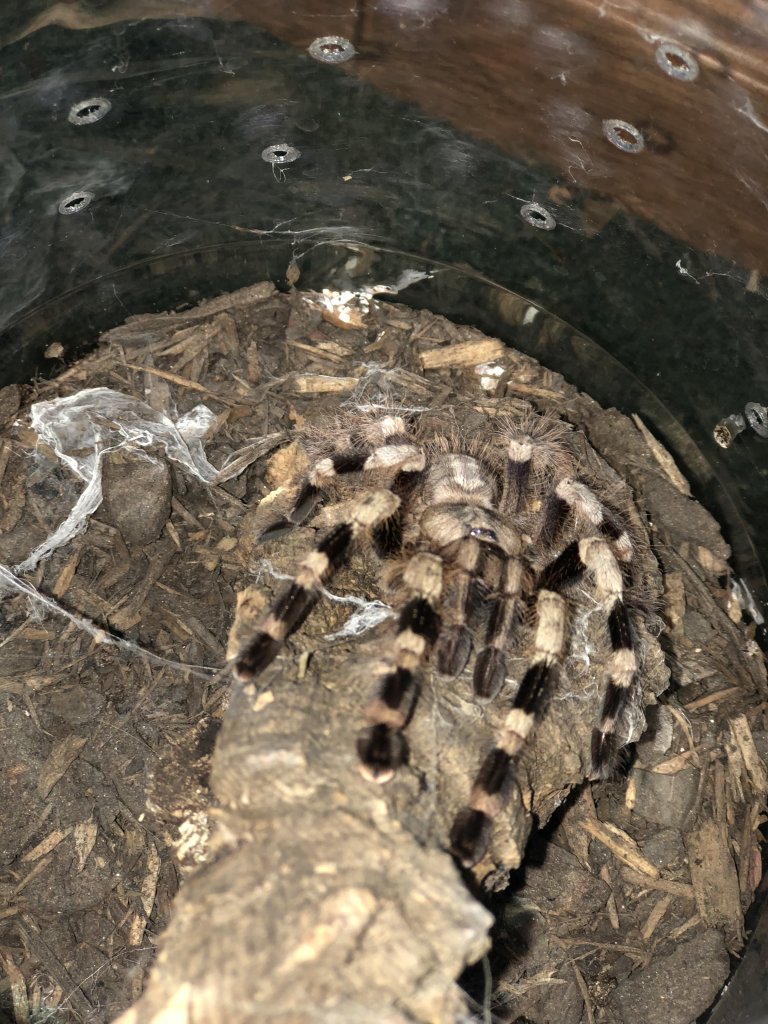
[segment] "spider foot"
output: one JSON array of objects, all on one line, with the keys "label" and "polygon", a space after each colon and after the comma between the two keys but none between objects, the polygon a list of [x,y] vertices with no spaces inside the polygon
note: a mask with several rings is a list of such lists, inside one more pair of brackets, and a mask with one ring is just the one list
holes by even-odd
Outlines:
[{"label": "spider foot", "polygon": [[449,631],[444,631],[439,638],[435,653],[437,669],[440,674],[451,677],[457,677],[463,670],[469,658],[472,647],[471,631],[465,627],[454,627]]},{"label": "spider foot", "polygon": [[242,650],[235,661],[234,674],[238,682],[245,683],[249,682],[273,661],[282,645],[282,640],[273,638],[268,632],[260,632],[248,646]]},{"label": "spider foot", "polygon": [[506,660],[502,652],[494,647],[486,647],[478,656],[474,667],[473,684],[475,695],[479,698],[490,701],[496,697],[504,684],[506,677]]},{"label": "spider foot", "polygon": [[490,839],[491,819],[484,812],[466,806],[458,814],[453,824],[450,835],[451,852],[464,868],[471,868],[480,861],[487,851]]},{"label": "spider foot", "polygon": [[592,734],[591,753],[591,770],[589,776],[590,781],[599,781],[607,779],[613,771],[617,763],[619,750],[619,744],[615,732],[604,732],[595,727]]},{"label": "spider foot", "polygon": [[359,733],[357,741],[357,750],[360,761],[360,770],[364,777],[376,783],[383,784],[391,780],[398,768],[405,762],[407,755],[407,744],[402,732],[384,724],[377,724],[364,729]]}]

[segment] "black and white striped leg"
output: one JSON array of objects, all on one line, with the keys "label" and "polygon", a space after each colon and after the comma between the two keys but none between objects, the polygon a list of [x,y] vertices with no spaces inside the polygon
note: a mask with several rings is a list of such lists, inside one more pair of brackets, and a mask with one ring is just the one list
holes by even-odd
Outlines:
[{"label": "black and white striped leg", "polygon": [[471,867],[481,859],[487,850],[492,823],[505,806],[516,763],[527,742],[537,717],[542,710],[549,682],[564,651],[566,635],[566,607],[564,599],[554,592],[542,590],[537,594],[534,648],[532,662],[521,683],[510,710],[498,734],[496,744],[486,756],[473,784],[468,805],[456,817],[451,832],[451,850],[464,867]]},{"label": "black and white striped leg", "polygon": [[617,723],[630,699],[639,667],[635,641],[626,605],[623,596],[623,576],[611,545],[601,538],[591,538],[580,541],[580,555],[594,578],[596,597],[605,607],[608,615],[607,623],[611,652],[606,686],[598,725],[593,731],[591,753],[591,779],[605,778],[614,768],[619,747],[616,734]]},{"label": "black and white striped leg", "polygon": [[302,624],[318,600],[321,588],[347,559],[354,541],[363,533],[374,530],[378,525],[397,514],[400,503],[398,498],[388,490],[370,492],[361,497],[348,521],[333,528],[303,560],[294,578],[281,593],[267,613],[258,632],[236,657],[234,665],[234,675],[240,682],[248,682],[264,669],[273,661],[285,640]]},{"label": "black and white striped leg", "polygon": [[505,496],[514,512],[519,513],[524,507],[530,490],[534,448],[532,440],[527,437],[510,439],[508,450],[507,475],[505,490]]},{"label": "black and white striped leg", "polygon": [[438,556],[419,552],[409,560],[402,579],[408,593],[408,598],[400,613],[392,667],[381,677],[376,696],[364,712],[370,724],[359,733],[357,743],[361,771],[364,776],[379,783],[388,782],[406,758],[407,749],[403,731],[412,716],[418,696],[418,671],[439,634],[440,619],[436,609],[442,590],[443,562]]},{"label": "black and white striped leg", "polygon": [[605,607],[611,652],[605,693],[603,699],[599,722],[592,735],[590,779],[605,778],[614,767],[618,749],[616,725],[630,697],[639,666],[634,638],[625,602],[622,570],[614,550],[614,543],[602,537],[591,537],[572,543],[541,572],[538,585],[558,591],[574,583],[588,571],[593,580],[596,600]]},{"label": "black and white striped leg", "polygon": [[559,592],[578,582],[583,576],[587,568],[580,555],[578,541],[573,541],[554,559],[541,570],[536,582],[536,587]]},{"label": "black and white striped leg", "polygon": [[426,458],[423,449],[408,437],[406,425],[400,417],[386,417],[373,425],[359,445],[319,460],[312,466],[289,512],[269,525],[259,536],[259,542],[271,541],[278,538],[305,521],[322,499],[326,488],[340,477],[355,473],[366,473],[378,470],[383,470],[395,475],[399,473],[410,474],[420,473],[424,469]]},{"label": "black and white striped leg", "polygon": [[363,451],[345,451],[320,460],[312,467],[297,496],[291,509],[287,515],[276,520],[264,529],[258,539],[259,543],[275,540],[302,523],[309,517],[323,497],[324,490],[332,481],[341,476],[361,471],[371,452]]},{"label": "black and white striped leg", "polygon": [[505,565],[501,588],[492,603],[484,647],[478,655],[474,666],[473,683],[475,694],[482,699],[491,700],[498,694],[506,678],[506,659],[505,654],[521,621],[522,615],[522,596],[525,572],[523,564],[519,559],[509,558]]},{"label": "black and white striped leg", "polygon": [[538,543],[541,548],[554,547],[569,521],[575,518],[597,529],[612,544],[615,554],[621,561],[628,562],[632,557],[632,544],[628,532],[598,498],[589,486],[580,480],[567,477],[558,482],[545,503]]}]

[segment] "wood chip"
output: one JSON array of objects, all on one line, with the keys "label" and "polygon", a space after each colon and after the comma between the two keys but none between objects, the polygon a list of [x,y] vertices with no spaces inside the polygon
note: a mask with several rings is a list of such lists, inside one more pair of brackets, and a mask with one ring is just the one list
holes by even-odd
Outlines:
[{"label": "wood chip", "polygon": [[283,433],[279,432],[264,436],[254,443],[241,450],[239,455],[220,470],[215,479],[215,484],[221,484],[238,476],[250,465],[274,449],[284,437]]},{"label": "wood chip", "polygon": [[[611,925],[614,930],[620,931],[620,922],[618,914],[618,908],[614,894],[611,892],[606,904],[606,908]],[[609,888],[613,889],[613,885],[611,873],[607,863],[600,868],[599,876]]]},{"label": "wood chip", "polygon": [[738,840],[738,861],[737,868],[739,880],[739,885],[742,896],[747,902],[751,902],[755,890],[761,881],[762,869],[760,847],[761,835],[759,831],[763,802],[760,798],[745,808]]},{"label": "wood chip", "polygon": [[737,872],[729,846],[727,829],[720,823],[710,820],[703,820],[697,830],[685,834],[685,840],[697,907],[702,918],[709,926],[724,929],[729,946],[740,941],[742,933],[742,917]]},{"label": "wood chip", "polygon": [[694,887],[688,883],[662,878],[652,879],[625,866],[622,870],[622,876],[629,881],[637,885],[663,892],[693,901],[695,897]]},{"label": "wood chip", "polygon": [[737,803],[741,803],[745,802],[745,797],[742,785],[742,778],[744,775],[744,769],[743,760],[738,747],[732,738],[724,743],[727,765],[727,770],[728,780],[734,799]]},{"label": "wood chip", "polygon": [[665,915],[674,898],[671,894],[667,894],[659,899],[646,920],[641,929],[641,935],[646,942],[650,939],[653,933]]},{"label": "wood chip", "polygon": [[365,329],[365,320],[361,311],[353,307],[345,306],[341,306],[332,310],[326,307],[321,309],[322,318],[327,322],[338,328],[346,330],[359,329]]},{"label": "wood chip", "polygon": [[80,548],[78,547],[71,554],[58,576],[53,586],[52,591],[53,596],[57,598],[63,597],[67,591],[77,570],[80,559]]},{"label": "wood chip", "polygon": [[728,721],[732,735],[742,757],[747,774],[757,792],[764,795],[768,792],[768,776],[764,765],[756,749],[749,725],[744,715],[740,715]]},{"label": "wood chip", "polygon": [[98,833],[98,826],[95,820],[78,823],[73,830],[73,838],[78,859],[78,873],[82,871],[89,856],[95,844]]},{"label": "wood chip", "polygon": [[341,349],[341,346],[330,347],[330,345],[318,343],[314,345],[310,345],[296,341],[289,342],[290,347],[302,351],[306,351],[310,353],[315,361],[326,361],[331,362],[337,365],[349,365],[350,353],[348,349]]},{"label": "wood chip", "polygon": [[140,900],[143,913],[137,913],[129,929],[129,945],[136,947],[140,946],[150,916],[152,912],[157,890],[157,884],[162,864],[161,860],[151,839],[148,844],[146,869],[140,888]]},{"label": "wood chip", "polygon": [[685,711],[690,712],[715,703],[743,694],[743,688],[739,686],[732,686],[703,696],[683,705]]},{"label": "wood chip", "polygon": [[61,779],[87,742],[87,738],[70,735],[56,742],[41,770],[37,785],[37,794],[42,800],[46,797],[57,782]]},{"label": "wood chip", "polygon": [[295,392],[303,394],[308,393],[341,393],[353,390],[360,383],[357,377],[339,377],[324,375],[313,375],[299,374],[292,377],[292,388]]},{"label": "wood chip", "polygon": [[586,1016],[588,1024],[594,1024],[594,1015],[592,1003],[587,986],[581,973],[575,963],[572,963],[571,966],[579,989],[583,999]]},{"label": "wood chip", "polygon": [[582,828],[608,848],[618,860],[637,871],[654,879],[659,878],[660,872],[656,867],[640,854],[636,844],[627,833],[616,827],[599,821],[595,823],[585,820],[581,822]]},{"label": "wood chip", "polygon": [[690,918],[680,926],[669,933],[668,938],[672,941],[676,941],[689,930],[699,925],[701,921],[700,915],[697,913]]},{"label": "wood chip", "polygon": [[673,704],[668,704],[668,709],[677,721],[687,740],[689,749],[687,752],[690,756],[690,759],[694,765],[699,766],[700,763],[691,726],[684,712]]},{"label": "wood chip", "polygon": [[15,1024],[29,1024],[29,1005],[25,980],[20,970],[9,956],[0,953],[0,960],[3,965],[7,979],[10,985]]},{"label": "wood chip", "polygon": [[480,340],[452,345],[447,345],[421,352],[418,357],[424,369],[434,369],[449,366],[474,366],[501,358],[507,350],[501,340],[491,339]]},{"label": "wood chip", "polygon": [[195,381],[171,372],[162,370],[151,366],[126,362],[124,364],[127,368],[146,373],[158,377],[176,384],[181,387],[217,397],[210,389]]},{"label": "wood chip", "polygon": [[45,872],[49,866],[53,858],[52,854],[49,854],[38,861],[30,872],[23,878],[18,883],[13,890],[14,897],[18,895],[36,878]]},{"label": "wood chip", "polygon": [[46,855],[54,849],[66,838],[72,833],[72,827],[64,829],[58,829],[53,831],[44,839],[29,851],[21,857],[22,862],[33,862]]},{"label": "wood chip", "polygon": [[687,767],[692,763],[698,765],[698,756],[694,751],[688,750],[676,756],[649,768],[649,770],[655,773],[668,775],[675,774]]},{"label": "wood chip", "polygon": [[722,558],[714,553],[708,548],[699,544],[694,550],[694,554],[702,568],[716,576],[723,576],[728,574],[730,570],[726,561]]},{"label": "wood chip", "polygon": [[584,819],[593,823],[598,822],[591,787],[582,787],[581,791],[573,805],[569,814],[563,819],[563,828],[568,841],[569,849],[587,871],[592,871],[589,853],[590,837],[581,826]]}]

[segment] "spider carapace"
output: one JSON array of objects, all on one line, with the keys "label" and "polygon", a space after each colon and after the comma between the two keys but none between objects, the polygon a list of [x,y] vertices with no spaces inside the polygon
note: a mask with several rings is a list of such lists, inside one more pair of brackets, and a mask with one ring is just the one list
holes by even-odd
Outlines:
[{"label": "spider carapace", "polygon": [[[235,657],[234,670],[239,681],[249,681],[271,663],[288,636],[299,628],[321,596],[324,586],[359,544],[373,547],[382,562],[382,590],[398,614],[387,661],[365,712],[367,723],[356,740],[363,775],[385,784],[403,763],[407,752],[404,731],[417,709],[419,677],[428,663],[448,681],[462,673],[474,654],[473,687],[477,701],[505,700],[507,709],[493,745],[468,781],[468,800],[453,822],[449,845],[464,866],[475,865],[487,849],[492,822],[503,809],[521,755],[568,649],[575,594],[585,592],[604,617],[607,646],[601,704],[592,735],[591,778],[604,777],[612,768],[620,742],[617,727],[639,677],[639,660],[631,607],[625,596],[633,565],[633,542],[626,524],[580,472],[571,427],[551,417],[532,414],[502,422],[489,437],[469,440],[440,435],[424,424],[391,412],[351,415],[332,424],[325,439],[306,442],[310,468],[287,514],[266,527],[259,540],[270,541],[303,522],[341,486],[354,481],[359,495],[344,505],[345,515],[302,560],[297,572],[266,613],[257,631]],[[527,667],[517,680],[508,675],[508,657],[525,655]]]}]

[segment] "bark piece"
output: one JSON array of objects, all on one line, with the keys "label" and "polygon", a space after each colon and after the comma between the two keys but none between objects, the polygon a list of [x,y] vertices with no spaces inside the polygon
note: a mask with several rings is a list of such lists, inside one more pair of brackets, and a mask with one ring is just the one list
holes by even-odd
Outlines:
[{"label": "bark piece", "polygon": [[[248,687],[237,690],[214,757],[213,787],[222,803],[208,867],[191,877],[179,895],[157,968],[140,1003],[120,1019],[120,1024],[246,1024],[254,1021],[296,1024],[310,1020],[319,1024],[404,1024],[416,1021],[451,1024],[461,1019],[463,1000],[454,978],[485,951],[491,916],[468,893],[451,861],[439,849],[423,847],[400,825],[378,791],[338,766],[338,758],[302,739],[296,695],[265,702]],[[342,728],[330,715],[329,732]]]},{"label": "bark piece", "polygon": [[727,829],[716,820],[704,820],[695,831],[688,833],[685,838],[689,856],[691,875],[699,911],[704,921],[710,926],[723,929],[730,946],[738,947],[742,934],[742,916],[737,871],[729,847]]},{"label": "bark piece", "polygon": [[621,1012],[623,1024],[689,1024],[708,1008],[728,977],[729,959],[721,933],[715,930],[708,930],[679,945],[668,956],[656,958],[649,967],[635,973],[619,984],[612,997],[612,1005]]}]

